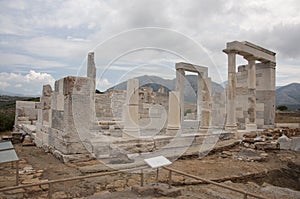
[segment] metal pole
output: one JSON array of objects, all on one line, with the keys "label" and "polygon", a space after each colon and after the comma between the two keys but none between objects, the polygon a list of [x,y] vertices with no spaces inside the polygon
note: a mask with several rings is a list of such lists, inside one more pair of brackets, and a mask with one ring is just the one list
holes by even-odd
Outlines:
[{"label": "metal pole", "polygon": [[168,180],[169,190],[171,188],[172,176],[172,172],[170,169],[169,172]]},{"label": "metal pole", "polygon": [[48,186],[48,199],[52,199],[52,192],[53,190],[52,183],[49,183]]},{"label": "metal pole", "polygon": [[215,181],[205,179],[198,176],[193,175],[177,170],[171,168],[163,167],[164,168],[169,171],[171,170],[176,173],[189,177],[199,180],[203,181],[204,182],[218,186],[229,190],[235,191],[242,194],[247,197],[248,196],[255,197],[261,199],[266,199],[265,197],[257,195],[252,193],[246,192],[240,189],[228,186],[228,185],[217,183],[219,182],[213,182]]},{"label": "metal pole", "polygon": [[16,161],[16,184],[18,187],[19,183],[19,161]]},{"label": "metal pole", "polygon": [[157,168],[156,175],[156,185],[158,185],[158,178],[159,172],[159,168]]},{"label": "metal pole", "polygon": [[144,185],[144,176],[143,169],[141,169],[141,187],[145,186]]}]

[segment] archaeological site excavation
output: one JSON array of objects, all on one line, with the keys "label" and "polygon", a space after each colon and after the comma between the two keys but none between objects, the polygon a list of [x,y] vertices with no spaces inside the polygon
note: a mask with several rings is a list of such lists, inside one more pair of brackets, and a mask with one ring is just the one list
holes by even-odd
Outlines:
[{"label": "archaeological site excavation", "polygon": [[[227,70],[228,80],[225,86],[218,87],[209,73],[211,66],[204,66],[193,63],[180,62],[174,63],[173,68],[176,77],[171,85],[162,85],[150,76],[142,76],[146,79],[132,78],[103,92],[97,92],[97,65],[95,61],[96,53],[90,51],[87,56],[86,76],[68,76],[55,80],[54,88],[50,85],[43,85],[39,101],[16,101],[14,127],[10,135],[2,136],[0,144],[1,169],[0,188],[0,198],[180,198],[300,198],[300,129],[299,114],[286,114],[276,111],[276,52],[267,49],[247,41],[234,41],[226,43],[223,53],[227,58]],[[236,65],[237,57],[244,59],[247,65]],[[187,101],[187,93],[190,89],[193,94],[193,102]],[[289,122],[289,117],[299,122]],[[193,83],[188,79],[193,78]]]}]

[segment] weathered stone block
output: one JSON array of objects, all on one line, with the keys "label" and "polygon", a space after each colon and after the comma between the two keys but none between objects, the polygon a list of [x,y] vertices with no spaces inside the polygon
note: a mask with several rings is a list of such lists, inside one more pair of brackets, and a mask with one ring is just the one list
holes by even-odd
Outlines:
[{"label": "weathered stone block", "polygon": [[291,142],[291,150],[299,152],[300,150],[300,137],[295,137],[297,138],[293,138]]},{"label": "weathered stone block", "polygon": [[52,93],[52,89],[50,85],[43,85],[43,91],[42,95],[45,96],[50,97]]},{"label": "weathered stone block", "polygon": [[64,121],[64,113],[63,111],[53,110],[52,111],[52,125],[51,127],[55,129],[62,130],[63,130],[65,126],[64,123],[65,119]]},{"label": "weathered stone block", "polygon": [[87,151],[85,147],[84,146],[81,141],[75,142],[66,142],[63,140],[57,139],[59,138],[51,137],[49,135],[49,145],[60,151],[61,153],[66,154],[74,154],[87,153]]},{"label": "weathered stone block", "polygon": [[256,149],[261,150],[275,150],[279,149],[279,144],[276,142],[258,142],[254,144]]},{"label": "weathered stone block", "polygon": [[42,145],[43,143],[41,138],[36,136],[34,140],[35,145],[38,147],[42,147]]},{"label": "weathered stone block", "polygon": [[49,115],[51,110],[42,110],[43,116],[43,122],[50,124],[49,123],[50,119],[50,115]]},{"label": "weathered stone block", "polygon": [[287,150],[291,149],[291,138],[290,140],[287,136],[283,135],[280,137],[279,137],[277,141],[279,144],[280,149]]},{"label": "weathered stone block", "polygon": [[64,109],[64,95],[60,93],[56,92],[54,92],[51,99],[51,108],[55,110],[63,111]]},{"label": "weathered stone block", "polygon": [[35,109],[35,102],[25,101],[16,101],[16,108],[22,108]]},{"label": "weathered stone block", "polygon": [[244,134],[243,137],[250,138],[256,138],[257,137],[257,133],[255,132],[248,132]]},{"label": "weathered stone block", "polygon": [[65,113],[64,111],[65,117],[65,125],[66,129],[70,129],[74,127],[76,128],[78,132],[85,132],[93,127],[93,124],[95,120],[95,111],[94,102],[89,95],[80,95],[74,94],[66,97],[65,104]]},{"label": "weathered stone block", "polygon": [[31,125],[33,123],[30,121],[19,121],[18,124],[24,124]]},{"label": "weathered stone block", "polygon": [[64,78],[63,79],[63,94],[66,95],[74,94],[85,95],[91,95],[95,92],[93,86],[94,84],[92,79],[84,77],[79,77],[69,76]]},{"label": "weathered stone block", "polygon": [[41,109],[42,107],[42,106],[41,102],[36,102],[35,105],[35,109]]},{"label": "weathered stone block", "polygon": [[64,78],[60,79],[56,81],[55,82],[55,90],[54,91],[58,93],[63,94],[63,90]]}]

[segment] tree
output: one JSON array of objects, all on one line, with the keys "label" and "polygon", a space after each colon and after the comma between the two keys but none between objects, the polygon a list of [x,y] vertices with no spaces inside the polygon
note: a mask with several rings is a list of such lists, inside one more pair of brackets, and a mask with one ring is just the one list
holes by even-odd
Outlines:
[{"label": "tree", "polygon": [[9,131],[11,131],[13,129],[14,121],[15,117],[14,119],[14,113],[11,113],[7,112],[7,113],[0,111],[0,132]]},{"label": "tree", "polygon": [[277,105],[277,110],[281,111],[285,111],[289,109],[288,108],[286,105],[279,105],[278,107]]}]

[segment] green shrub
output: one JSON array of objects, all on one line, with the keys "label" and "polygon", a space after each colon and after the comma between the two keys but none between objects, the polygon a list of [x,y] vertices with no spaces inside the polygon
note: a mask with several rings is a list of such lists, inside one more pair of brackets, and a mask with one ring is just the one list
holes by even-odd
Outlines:
[{"label": "green shrub", "polygon": [[0,114],[0,132],[9,131],[11,131],[13,128],[15,116],[14,113],[4,112],[1,111]]},{"label": "green shrub", "polygon": [[285,105],[280,105],[275,108],[278,110],[283,111],[288,110],[288,107]]}]

